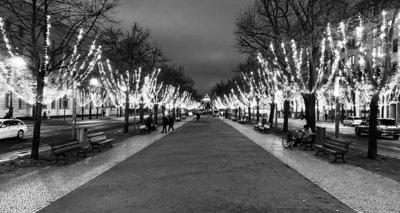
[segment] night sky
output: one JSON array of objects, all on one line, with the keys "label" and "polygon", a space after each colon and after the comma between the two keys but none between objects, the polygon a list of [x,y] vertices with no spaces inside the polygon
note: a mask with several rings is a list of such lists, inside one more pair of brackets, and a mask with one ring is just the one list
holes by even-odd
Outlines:
[{"label": "night sky", "polygon": [[156,42],[171,62],[185,67],[185,74],[196,80],[195,89],[202,93],[206,92],[217,82],[228,79],[233,76],[231,71],[237,64],[245,61],[245,55],[241,55],[234,47],[234,22],[237,15],[241,9],[245,9],[253,1],[249,0],[120,0],[120,6],[117,12],[117,17],[123,20],[122,24],[124,28],[128,29],[135,21],[146,28],[150,29],[152,36],[152,40]]}]

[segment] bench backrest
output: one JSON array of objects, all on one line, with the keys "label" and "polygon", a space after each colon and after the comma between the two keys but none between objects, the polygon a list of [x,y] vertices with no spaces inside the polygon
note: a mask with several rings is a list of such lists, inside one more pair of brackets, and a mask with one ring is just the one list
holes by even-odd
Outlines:
[{"label": "bench backrest", "polygon": [[87,135],[88,138],[96,137],[101,135],[105,135],[104,132],[95,132],[97,133],[92,133]]},{"label": "bench backrest", "polygon": [[98,136],[89,138],[89,141],[92,143],[100,142],[108,139],[106,137],[105,135],[100,135]]},{"label": "bench backrest", "polygon": [[56,145],[49,144],[49,145],[53,151],[55,151],[59,149],[62,149],[68,147],[79,145],[79,141],[74,141],[70,142],[62,144],[54,144]]},{"label": "bench backrest", "polygon": [[257,125],[262,127],[264,124],[261,123],[257,123],[259,124]]},{"label": "bench backrest", "polygon": [[348,151],[349,147],[349,145],[352,143],[350,142],[337,141],[331,140],[326,140],[323,144],[322,146],[328,148],[340,149],[346,151]]}]

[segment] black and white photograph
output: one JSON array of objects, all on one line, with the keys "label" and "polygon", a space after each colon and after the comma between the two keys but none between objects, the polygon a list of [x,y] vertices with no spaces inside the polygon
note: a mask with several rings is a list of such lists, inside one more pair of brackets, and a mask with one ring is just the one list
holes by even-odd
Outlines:
[{"label": "black and white photograph", "polygon": [[0,0],[0,213],[206,213],[333,212],[400,213],[400,0]]}]

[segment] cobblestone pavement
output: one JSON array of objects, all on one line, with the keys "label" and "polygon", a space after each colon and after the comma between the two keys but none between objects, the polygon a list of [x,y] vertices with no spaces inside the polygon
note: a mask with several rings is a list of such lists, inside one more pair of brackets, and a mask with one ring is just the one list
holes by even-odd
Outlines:
[{"label": "cobblestone pavement", "polygon": [[[84,184],[128,158],[166,135],[167,134],[154,133],[135,136],[117,144],[111,149],[106,150],[95,156],[87,158],[77,163],[69,165],[60,164],[43,169],[14,179],[5,183],[0,183],[0,213],[17,212],[36,212],[50,203],[69,193],[80,186]],[[192,119],[190,118],[182,122],[175,123],[178,128]]]},{"label": "cobblestone pavement", "polygon": [[203,118],[198,122],[191,122],[179,129],[177,133],[166,136],[63,197],[44,208],[41,212],[202,212],[352,212],[350,208],[286,165],[278,159],[258,146],[233,128],[216,118]]},{"label": "cobblestone pavement", "polygon": [[273,135],[267,135],[260,133],[254,131],[250,125],[242,125],[230,120],[225,119],[223,120],[263,148],[278,158],[292,168],[353,209],[358,212],[369,212],[373,213],[380,212],[400,212],[400,183],[379,175],[348,164],[335,163],[335,164],[330,163],[326,156],[322,157],[313,155],[315,152],[295,150],[288,150],[283,148],[281,142],[281,138]]}]

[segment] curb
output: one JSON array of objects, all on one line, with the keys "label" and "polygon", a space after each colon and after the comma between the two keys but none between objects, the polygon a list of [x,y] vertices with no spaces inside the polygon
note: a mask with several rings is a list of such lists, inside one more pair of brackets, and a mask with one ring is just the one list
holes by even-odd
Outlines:
[{"label": "curb", "polygon": [[[3,154],[0,155],[0,164],[5,164],[10,162],[19,158],[26,157],[30,157],[31,153],[30,154],[31,150],[29,149],[22,149],[24,150],[20,150]],[[39,147],[39,155],[44,155],[50,152],[51,150],[50,146],[46,145],[44,145]]]}]

